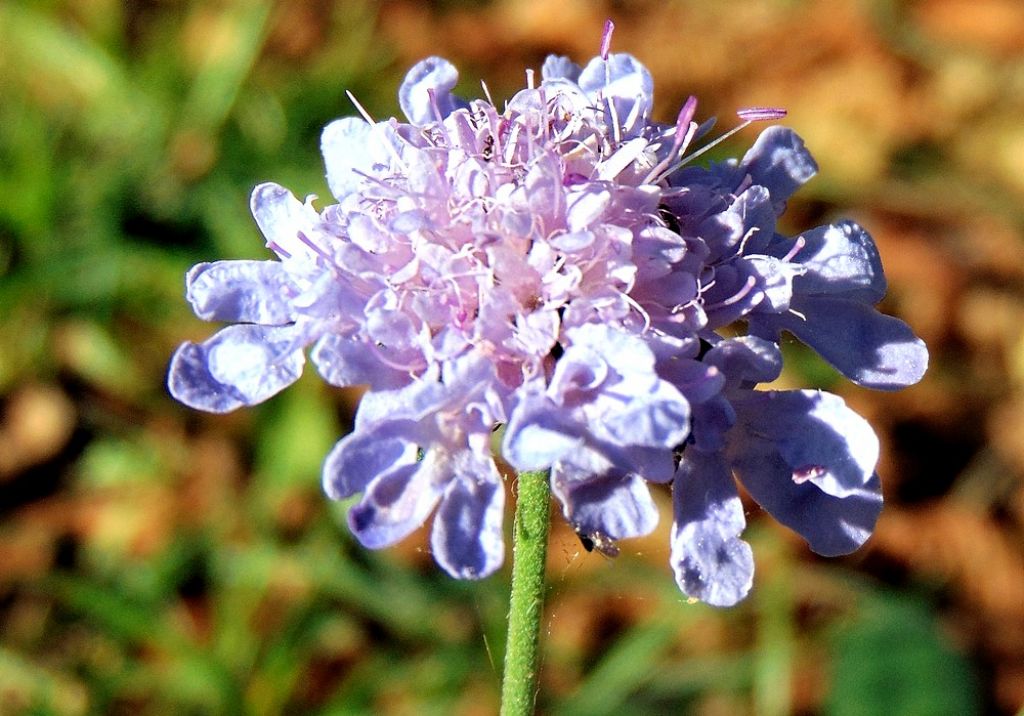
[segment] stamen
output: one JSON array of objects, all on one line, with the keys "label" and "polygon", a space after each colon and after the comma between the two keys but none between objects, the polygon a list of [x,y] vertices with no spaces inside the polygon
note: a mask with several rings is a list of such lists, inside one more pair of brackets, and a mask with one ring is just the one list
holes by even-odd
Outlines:
[{"label": "stamen", "polygon": [[[487,85],[485,81],[481,80],[481,84],[484,95],[489,103],[493,108],[494,102],[490,93]],[[528,73],[528,77],[530,76]]]},{"label": "stamen", "polygon": [[325,261],[328,266],[332,266],[333,262],[331,257],[326,252],[326,251],[313,242],[303,231],[297,231],[297,238],[317,255]]},{"label": "stamen", "polygon": [[514,156],[519,135],[522,125],[517,121],[513,126],[511,131],[507,139],[502,156],[506,164],[510,164]]},{"label": "stamen", "polygon": [[794,258],[806,245],[806,239],[800,235],[794,240],[794,244],[784,257],[780,261],[787,262]]},{"label": "stamen", "polygon": [[691,95],[684,103],[678,115],[675,130],[675,140],[670,154],[674,155],[680,151],[688,142],[688,137],[692,135],[696,130],[696,126],[691,126],[697,105],[697,101],[696,97]]},{"label": "stamen", "polygon": [[607,61],[610,49],[611,38],[615,27],[613,20],[609,19],[605,21],[600,48],[600,55],[603,60]]},{"label": "stamen", "polygon": [[349,90],[344,90],[347,96],[356,108],[360,115],[370,124],[375,124],[376,122],[368,112]]},{"label": "stamen", "polygon": [[266,247],[277,253],[285,258],[291,258],[292,254],[286,250],[274,241],[271,240],[266,243]]},{"label": "stamen", "polygon": [[745,128],[751,124],[751,121],[746,121],[741,124],[728,131],[711,142],[692,153],[684,157],[680,161],[680,166],[685,164],[691,161],[697,157],[705,153],[725,140]]},{"label": "stamen", "polygon": [[740,301],[748,295],[754,288],[757,282],[755,276],[749,276],[741,289],[733,295],[726,299],[717,303],[711,304],[704,307],[706,311],[720,308],[732,305]]},{"label": "stamen", "polygon": [[678,169],[705,153],[733,135],[750,125],[752,121],[748,120],[730,130],[703,147],[684,157],[678,162],[662,172],[660,176],[654,179],[654,181],[659,181],[674,172]]},{"label": "stamen", "polygon": [[744,256],[744,250],[747,243],[749,239],[759,232],[759,228],[755,226],[750,228],[744,235],[741,239],[739,246],[737,250],[737,255]]},{"label": "stamen", "polygon": [[640,333],[645,333],[651,328],[651,321],[649,313],[633,298],[627,294],[622,294],[628,304],[632,306],[643,318],[644,326]]},{"label": "stamen", "polygon": [[765,107],[750,107],[741,109],[736,112],[737,116],[742,119],[748,121],[771,121],[783,118],[787,115],[787,111],[783,108]]},{"label": "stamen", "polygon": [[671,149],[661,161],[653,167],[644,179],[642,183],[651,183],[668,165],[670,160],[684,150],[692,140],[698,128],[693,121],[697,104],[697,97],[690,95],[678,113],[674,134],[674,141]]},{"label": "stamen", "polygon": [[610,117],[610,122],[612,126],[614,145],[617,146],[620,144],[622,139],[621,132],[622,127],[620,125],[616,107],[614,102],[609,99],[605,99]]},{"label": "stamen", "polygon": [[437,123],[443,123],[443,117],[436,96],[434,88],[428,88],[427,92],[430,104],[435,116]]},{"label": "stamen", "polygon": [[531,67],[526,70],[527,88],[531,90],[535,89],[534,71]]}]

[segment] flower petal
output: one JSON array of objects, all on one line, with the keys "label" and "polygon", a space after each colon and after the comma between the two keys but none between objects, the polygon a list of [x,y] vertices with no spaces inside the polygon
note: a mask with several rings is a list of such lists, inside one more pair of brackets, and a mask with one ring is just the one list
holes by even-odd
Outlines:
[{"label": "flower petal", "polygon": [[846,377],[863,386],[881,390],[896,390],[918,382],[924,376],[928,363],[928,352],[926,346],[903,321],[880,313],[872,307],[860,302],[826,296],[793,295],[790,312],[778,314],[753,313],[748,316],[750,332],[763,338],[777,340],[779,331],[787,330],[813,349]]},{"label": "flower petal", "polygon": [[846,554],[855,550],[870,536],[882,505],[880,484],[873,470],[878,456],[878,443],[869,426],[845,406],[840,398],[817,391],[755,392],[735,402],[740,424],[731,436],[728,451],[729,462],[754,499],[779,521],[801,534],[815,552],[827,556]]},{"label": "flower petal", "polygon": [[332,194],[340,201],[358,189],[364,179],[360,174],[370,174],[373,168],[371,135],[373,127],[362,118],[354,117],[346,117],[332,122],[325,127],[321,135],[321,152],[325,160],[326,178]]},{"label": "flower petal", "polygon": [[[458,80],[458,70],[449,62],[439,57],[429,57],[416,64],[407,74],[399,90],[399,102],[403,111],[412,124],[421,126],[442,120],[458,108],[467,106],[466,102],[454,96],[451,92]],[[433,102],[429,95],[433,94]]]},{"label": "flower petal", "polygon": [[210,374],[221,384],[232,387],[239,392],[250,405],[262,402],[297,380],[301,374],[305,359],[301,346],[296,346],[295,332],[289,328],[270,328],[244,324],[226,327],[203,344],[206,349]]},{"label": "flower petal", "polygon": [[355,339],[350,339],[334,334],[325,334],[314,346],[310,353],[310,358],[324,379],[333,386],[342,387],[361,385],[371,385],[378,390],[391,390],[407,385],[411,380],[409,374],[392,368],[381,361],[376,347]]},{"label": "flower petal", "polygon": [[212,412],[227,412],[243,405],[255,405],[269,398],[298,379],[305,361],[301,345],[296,345],[295,332],[289,328],[266,327],[246,324],[224,328],[202,344],[184,343],[171,359],[168,380],[169,390],[175,398],[191,407]]},{"label": "flower petal", "polygon": [[431,548],[438,563],[452,576],[461,579],[478,579],[488,576],[501,566],[504,556],[504,545],[502,528],[505,492],[500,477],[490,456],[476,456],[467,450],[456,458],[455,477],[449,482],[435,517],[431,538]]},{"label": "flower petal", "polygon": [[369,483],[380,475],[404,465],[414,465],[420,446],[414,438],[417,428],[415,423],[397,420],[374,425],[367,429],[359,429],[338,441],[325,460],[322,475],[324,490],[331,499],[340,500],[364,491]]},{"label": "flower petal", "polygon": [[450,399],[449,393],[438,379],[436,371],[427,373],[399,388],[388,390],[373,390],[364,395],[359,405],[356,416],[357,427],[362,425],[389,419],[419,420],[436,411]]},{"label": "flower petal", "polygon": [[764,130],[742,159],[740,169],[750,176],[754,184],[766,187],[769,191],[777,213],[781,213],[785,201],[801,186],[817,173],[818,166],[806,148],[802,139],[791,129],[779,126],[773,126]]},{"label": "flower petal", "polygon": [[763,294],[763,299],[754,309],[760,312],[780,313],[789,309],[794,290],[794,279],[803,273],[803,267],[799,265],[768,256],[755,255],[748,257],[748,266],[752,274],[756,279],[758,287]]},{"label": "flower petal", "polygon": [[728,258],[740,250],[744,255],[761,254],[774,235],[776,216],[772,206],[769,191],[764,187],[756,184],[744,190],[726,210],[713,213],[701,222],[697,230],[711,252],[709,263]]},{"label": "flower petal", "polygon": [[646,394],[642,394],[622,404],[620,409],[606,412],[600,425],[595,427],[595,432],[618,445],[671,448],[681,443],[689,432],[690,406],[677,389],[665,381],[660,381],[656,389]]},{"label": "flower petal", "polygon": [[278,261],[231,260],[197,264],[186,275],[186,296],[197,316],[205,320],[216,321],[255,323],[267,325],[283,325],[295,319],[289,299],[297,293],[283,264]]},{"label": "flower petal", "polygon": [[542,66],[542,79],[545,81],[556,79],[563,79],[575,82],[578,80],[581,70],[579,66],[568,58],[563,56],[549,55],[546,58]]},{"label": "flower petal", "polygon": [[580,88],[595,102],[607,102],[610,111],[614,111],[617,122],[610,115],[604,118],[610,124],[614,123],[628,136],[634,136],[645,126],[653,104],[653,80],[647,68],[634,57],[625,53],[615,53],[608,56],[607,61],[595,56],[581,72],[578,80]]},{"label": "flower petal", "polygon": [[311,232],[318,218],[317,214],[310,206],[299,201],[286,188],[274,183],[263,183],[254,188],[250,200],[250,207],[254,218],[267,241],[267,246],[286,259],[294,257],[309,260],[313,259],[314,255],[309,246],[298,238],[301,232]]},{"label": "flower petal", "polygon": [[572,460],[558,463],[552,471],[552,492],[562,502],[565,518],[582,534],[599,533],[615,540],[646,535],[654,530],[658,521],[658,512],[644,479],[634,473],[624,473],[615,465],[607,461],[594,473],[595,465],[579,466]]},{"label": "flower petal", "polygon": [[442,466],[436,463],[429,453],[422,462],[401,465],[376,477],[367,487],[360,501],[349,510],[348,519],[350,528],[361,544],[368,548],[375,549],[389,546],[405,538],[422,525],[440,499],[442,488],[436,479],[436,474]]},{"label": "flower petal", "polygon": [[506,428],[501,455],[517,470],[535,470],[548,468],[559,459],[580,447],[584,439],[578,427],[570,423],[550,400],[541,394],[527,397],[521,400],[512,413]]},{"label": "flower petal", "polygon": [[248,404],[237,392],[221,384],[211,376],[208,368],[206,351],[202,345],[188,342],[180,345],[171,358],[167,381],[169,391],[174,398],[192,408],[215,413],[226,413]]},{"label": "flower petal", "polygon": [[705,453],[699,450],[687,450],[679,466],[673,486],[674,518],[671,541],[671,562],[678,585],[685,594],[715,606],[732,606],[744,598],[752,586],[754,566],[751,547],[740,537],[746,525],[742,504],[732,475],[720,453]]},{"label": "flower petal", "polygon": [[[804,246],[795,255],[794,260],[805,266],[805,272],[795,279],[795,291],[805,294],[829,294],[873,305],[882,300],[888,290],[879,254],[872,238],[862,227],[851,221],[843,221],[836,224],[818,227],[801,235],[796,241],[804,241]],[[783,244],[775,251],[789,251],[788,245]]]},{"label": "flower petal", "polygon": [[758,383],[774,381],[781,374],[783,362],[781,353],[776,343],[753,336],[742,336],[721,341],[706,353],[704,361],[708,364],[717,368],[725,378],[725,382],[733,388],[746,383]]},{"label": "flower petal", "polygon": [[872,476],[879,457],[879,440],[865,419],[847,407],[839,396],[820,391],[804,390],[800,391],[753,391],[733,400],[739,423],[752,435],[772,441],[780,455],[791,468],[792,480],[800,482],[809,481],[828,494],[841,498],[857,493]]}]

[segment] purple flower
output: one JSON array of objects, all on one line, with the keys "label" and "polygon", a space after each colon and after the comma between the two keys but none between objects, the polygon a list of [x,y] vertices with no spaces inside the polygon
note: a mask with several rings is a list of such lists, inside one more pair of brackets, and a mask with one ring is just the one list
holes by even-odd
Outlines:
[{"label": "purple flower", "polygon": [[[776,222],[791,194],[817,171],[814,161],[793,131],[771,126],[742,159],[700,167],[692,147],[712,126],[695,123],[696,99],[688,99],[673,126],[652,121],[653,81],[647,69],[631,55],[603,53],[583,67],[555,56],[503,108],[453,95],[459,73],[448,61],[431,57],[412,68],[397,94],[408,122],[345,118],[327,125],[322,137],[327,183],[336,201],[319,210],[276,184],[262,184],[252,192],[252,212],[275,259],[198,264],[186,277],[187,297],[200,318],[231,323],[202,344],[184,343],[172,358],[168,383],[174,397],[197,409],[221,413],[265,400],[298,379],[307,357],[333,386],[368,385],[351,434],[341,439],[324,462],[323,481],[330,498],[355,500],[347,518],[354,535],[368,548],[394,545],[432,517],[431,549],[442,569],[459,578],[482,578],[503,563],[504,487],[492,453],[492,433],[502,427],[501,454],[517,470],[546,469],[565,517],[581,535],[598,536],[610,554],[616,540],[650,533],[659,519],[648,483],[671,483],[675,502],[670,561],[683,592],[717,606],[736,603],[752,587],[753,565],[736,478],[763,507],[824,555],[847,554],[869,537],[881,505],[875,434],[840,398],[823,392],[753,390],[780,375],[779,331],[795,334],[851,379],[870,388],[894,389],[919,381],[927,364],[927,350],[904,323],[873,309],[885,292],[885,278],[871,236],[852,222],[820,227],[792,239],[777,233]],[[778,119],[782,110],[755,108],[739,113],[746,120]]]}]

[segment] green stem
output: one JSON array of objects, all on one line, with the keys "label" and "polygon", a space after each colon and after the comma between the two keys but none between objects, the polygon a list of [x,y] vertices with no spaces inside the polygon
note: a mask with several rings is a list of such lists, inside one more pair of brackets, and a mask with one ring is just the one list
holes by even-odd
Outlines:
[{"label": "green stem", "polygon": [[502,694],[501,716],[527,716],[533,713],[538,686],[540,629],[545,585],[545,570],[549,525],[550,498],[549,475],[547,471],[522,472],[518,478],[518,499],[513,530],[513,559],[508,634],[506,648]]}]

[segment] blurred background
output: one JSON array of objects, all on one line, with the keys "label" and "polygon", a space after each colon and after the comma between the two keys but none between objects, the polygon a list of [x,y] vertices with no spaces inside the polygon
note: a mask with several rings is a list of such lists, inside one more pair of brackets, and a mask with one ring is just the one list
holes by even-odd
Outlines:
[{"label": "blurred background", "polygon": [[[782,384],[835,390],[876,426],[884,445],[880,473],[888,502],[873,539],[850,558],[824,561],[750,503],[748,517],[758,570],[751,598],[729,611],[685,602],[668,570],[669,499],[659,492],[664,522],[650,538],[626,541],[617,560],[586,553],[558,516],[550,547],[541,714],[1015,714],[1024,701],[1024,4],[1017,0],[688,0],[300,1],[214,0],[4,0],[0,5],[0,714],[490,714],[497,708],[509,571],[479,583],[454,582],[433,565],[423,535],[374,554],[352,543],[341,506],[324,499],[318,482],[321,459],[349,424],[358,393],[327,388],[312,373],[266,405],[225,416],[200,415],[171,401],[163,385],[168,358],[178,342],[203,339],[216,329],[193,318],[183,298],[183,273],[198,261],[266,256],[246,201],[253,185],[272,178],[301,195],[328,196],[317,146],[322,125],[353,112],[346,88],[378,119],[398,113],[395,93],[406,68],[428,54],[442,54],[461,67],[463,96],[478,96],[482,78],[495,98],[508,98],[551,51],[585,61],[597,52],[604,19],[615,19],[614,50],[635,53],[655,75],[657,118],[670,123],[687,94],[700,97],[699,119],[716,113],[725,127],[739,106],[782,105],[816,157],[822,172],[792,200],[785,227],[792,232],[847,215],[866,225],[878,241],[891,285],[883,308],[906,319],[931,347],[932,367],[921,385],[883,395],[851,386],[794,344]],[[716,156],[740,155],[756,134],[750,127]]]}]

